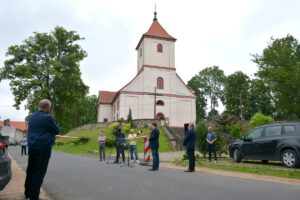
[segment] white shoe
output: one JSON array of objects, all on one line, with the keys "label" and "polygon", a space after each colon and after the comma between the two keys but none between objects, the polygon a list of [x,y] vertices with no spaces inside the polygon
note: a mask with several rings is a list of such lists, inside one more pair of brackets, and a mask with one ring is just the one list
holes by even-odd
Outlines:
[{"label": "white shoe", "polygon": [[140,161],[138,160],[136,160],[136,163],[140,163]]},{"label": "white shoe", "polygon": [[130,163],[133,163],[134,161],[135,160],[131,160]]}]

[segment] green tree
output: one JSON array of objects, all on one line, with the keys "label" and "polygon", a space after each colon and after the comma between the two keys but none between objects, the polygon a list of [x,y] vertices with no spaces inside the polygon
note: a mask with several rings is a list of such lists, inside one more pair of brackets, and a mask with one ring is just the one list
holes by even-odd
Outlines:
[{"label": "green tree", "polygon": [[250,85],[249,94],[250,92],[249,99],[249,114],[252,116],[256,113],[260,112],[266,115],[272,115],[272,116],[276,115],[273,100],[273,96],[272,98],[271,92],[267,85],[263,80],[259,79],[254,79],[250,81]]},{"label": "green tree", "polygon": [[69,118],[74,119],[71,112],[77,101],[83,98],[88,93],[88,87],[82,82],[79,64],[87,55],[85,51],[80,46],[78,42],[83,39],[74,31],[68,31],[62,27],[57,26],[49,33],[34,33],[34,35],[26,39],[19,45],[10,46],[6,54],[8,58],[4,63],[4,67],[0,70],[0,80],[5,79],[10,80],[10,87],[14,96],[15,102],[14,106],[18,108],[23,101],[26,101],[26,108],[30,113],[36,110],[38,101],[43,98],[49,99],[52,103],[52,107],[51,112],[58,122],[63,130],[67,130],[69,125],[65,123],[65,114],[69,113]]},{"label": "green tree", "polygon": [[226,90],[225,97],[226,111],[236,116],[238,116],[242,119],[248,119],[252,116],[249,113],[249,107],[248,109],[249,101],[249,90],[250,86],[249,84],[250,80],[248,76],[242,72],[240,71],[239,71],[227,76],[225,87],[225,92]]},{"label": "green tree", "polygon": [[131,125],[129,126],[132,127],[132,112],[130,107],[127,117],[127,123]]},{"label": "green tree", "polygon": [[258,66],[258,71],[257,76],[265,82],[271,90],[274,100],[275,106],[279,113],[282,113],[284,118],[293,119],[296,115],[296,117],[300,117],[300,89],[299,91],[300,83],[300,45],[298,40],[291,35],[287,35],[286,37],[277,39],[271,38],[271,41],[267,48],[266,47],[261,55],[253,55],[253,60]]},{"label": "green tree", "polygon": [[224,97],[224,85],[226,78],[223,71],[218,66],[214,66],[212,67],[208,67],[200,71],[198,75],[198,80],[200,91],[201,89],[208,100],[209,98],[210,104],[210,110],[215,110],[218,105],[218,100],[219,100],[223,101]]},{"label": "green tree", "polygon": [[201,119],[205,119],[206,117],[206,112],[207,100],[205,99],[205,95],[203,91],[200,87],[198,76],[197,75],[193,77],[189,80],[187,84],[190,89],[193,90],[196,97],[196,111],[197,121],[199,121]]}]

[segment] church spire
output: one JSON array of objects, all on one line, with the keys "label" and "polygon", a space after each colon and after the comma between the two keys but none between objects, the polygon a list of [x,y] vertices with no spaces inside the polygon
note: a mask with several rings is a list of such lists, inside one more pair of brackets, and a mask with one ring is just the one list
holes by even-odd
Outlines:
[{"label": "church spire", "polygon": [[155,5],[154,17],[153,22],[154,20],[157,21],[157,17],[156,6],[156,2]]}]

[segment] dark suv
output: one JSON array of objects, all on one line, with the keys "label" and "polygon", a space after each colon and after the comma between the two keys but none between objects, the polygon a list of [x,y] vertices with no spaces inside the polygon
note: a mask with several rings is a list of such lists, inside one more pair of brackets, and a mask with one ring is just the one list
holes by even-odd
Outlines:
[{"label": "dark suv", "polygon": [[300,123],[285,123],[281,124],[274,124],[257,127],[253,129],[246,135],[241,139],[237,140],[230,144],[229,149],[230,157],[234,159],[237,162],[241,162],[242,159],[247,159],[260,160],[266,164],[269,160],[278,160],[283,162],[286,167],[298,167],[300,164]]},{"label": "dark suv", "polygon": [[4,187],[8,184],[10,180],[12,175],[11,170],[11,160],[7,152],[7,146],[9,141],[9,137],[7,136],[2,136],[0,132],[0,191],[4,189]]}]

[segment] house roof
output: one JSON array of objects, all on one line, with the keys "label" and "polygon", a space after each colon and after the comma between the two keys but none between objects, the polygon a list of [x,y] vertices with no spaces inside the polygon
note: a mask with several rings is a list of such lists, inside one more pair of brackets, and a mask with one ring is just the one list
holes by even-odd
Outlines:
[{"label": "house roof", "polygon": [[107,91],[99,91],[98,102],[100,104],[110,104],[112,103],[115,96],[116,96],[117,92]]},{"label": "house roof", "polygon": [[148,38],[164,39],[167,40],[176,41],[176,38],[175,38],[168,33],[161,25],[158,21],[157,19],[154,19],[150,27],[146,33],[144,33],[139,42],[136,48],[136,50],[138,49],[142,41],[145,37]]},{"label": "house roof", "polygon": [[[28,126],[26,121],[10,121],[10,125],[16,128],[17,129],[21,130],[23,131],[28,129]],[[4,122],[5,121],[0,121],[0,126],[3,126]]]}]

